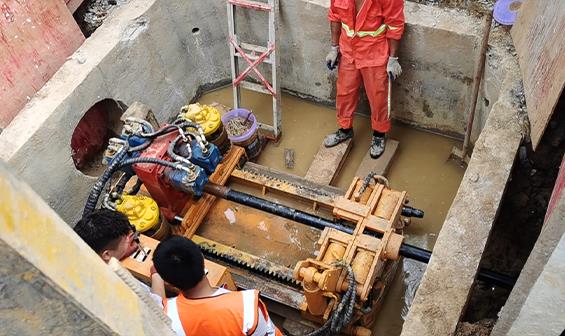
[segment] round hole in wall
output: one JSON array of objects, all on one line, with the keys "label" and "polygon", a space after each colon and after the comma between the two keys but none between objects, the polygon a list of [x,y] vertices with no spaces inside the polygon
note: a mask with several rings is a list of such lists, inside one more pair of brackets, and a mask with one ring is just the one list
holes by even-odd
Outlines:
[{"label": "round hole in wall", "polygon": [[90,176],[96,177],[101,175],[106,168],[102,163],[102,158],[110,138],[119,135],[123,126],[120,117],[127,108],[122,102],[111,99],[105,99],[96,103],[86,111],[73,132],[71,140],[71,155],[76,168],[84,174]]},{"label": "round hole in wall", "polygon": [[483,98],[484,104],[487,108],[488,107],[490,103],[490,102],[487,98]]},{"label": "round hole in wall", "polygon": [[192,30],[192,34],[196,35],[200,33],[200,28],[196,27],[195,26]]},{"label": "round hole in wall", "polygon": [[321,83],[320,82],[316,82],[315,85],[315,86],[319,86],[317,87],[321,86]]}]

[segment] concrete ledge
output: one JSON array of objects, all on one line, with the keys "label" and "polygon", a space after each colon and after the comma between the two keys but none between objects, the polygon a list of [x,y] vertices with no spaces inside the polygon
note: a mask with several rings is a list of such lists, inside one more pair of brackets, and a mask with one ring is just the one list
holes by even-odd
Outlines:
[{"label": "concrete ledge", "polygon": [[485,126],[477,142],[470,162],[435,245],[431,260],[428,266],[404,325],[402,336],[443,335],[452,335],[463,313],[469,297],[469,293],[473,285],[482,255],[499,207],[514,161],[516,153],[522,138],[522,130],[520,126],[520,120],[512,91],[520,86],[520,77],[517,63],[509,54],[504,63],[507,67],[506,74],[502,84],[503,90],[501,97],[493,106]]}]

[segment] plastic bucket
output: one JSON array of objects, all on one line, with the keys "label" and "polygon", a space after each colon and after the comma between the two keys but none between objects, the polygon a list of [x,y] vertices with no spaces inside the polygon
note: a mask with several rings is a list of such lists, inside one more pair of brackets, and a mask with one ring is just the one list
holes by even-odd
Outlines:
[{"label": "plastic bucket", "polygon": [[252,124],[248,130],[242,134],[237,136],[233,136],[228,133],[228,137],[233,144],[241,146],[245,148],[247,155],[249,159],[253,159],[259,155],[261,147],[259,138],[257,132],[258,127],[257,120],[254,114],[250,111],[246,109],[240,108],[239,109],[235,109],[228,112],[221,117],[222,122],[225,128],[227,128],[228,122],[233,119],[238,117],[250,120]]}]

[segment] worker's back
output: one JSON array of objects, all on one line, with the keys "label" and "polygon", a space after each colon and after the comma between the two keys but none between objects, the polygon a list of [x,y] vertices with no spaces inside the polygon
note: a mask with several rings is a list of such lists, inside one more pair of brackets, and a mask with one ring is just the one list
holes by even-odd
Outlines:
[{"label": "worker's back", "polygon": [[177,298],[168,299],[165,305],[165,310],[172,322],[172,326],[177,335],[199,336],[212,335],[218,336],[229,335],[280,335],[278,331],[271,322],[264,306],[258,299],[258,292],[254,290],[231,292],[221,289],[210,297],[195,299],[188,299],[181,294]]}]

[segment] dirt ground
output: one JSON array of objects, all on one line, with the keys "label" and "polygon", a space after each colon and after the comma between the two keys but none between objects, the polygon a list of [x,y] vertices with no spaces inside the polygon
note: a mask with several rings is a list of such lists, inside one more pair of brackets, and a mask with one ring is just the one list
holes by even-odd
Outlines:
[{"label": "dirt ground", "polygon": [[459,324],[455,333],[455,336],[488,336],[493,328],[495,323],[495,319],[484,319],[474,323],[469,323],[465,322]]}]

